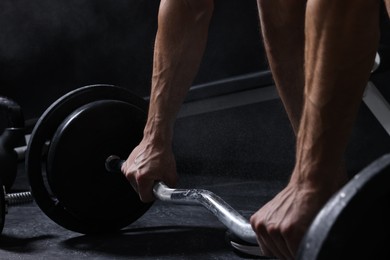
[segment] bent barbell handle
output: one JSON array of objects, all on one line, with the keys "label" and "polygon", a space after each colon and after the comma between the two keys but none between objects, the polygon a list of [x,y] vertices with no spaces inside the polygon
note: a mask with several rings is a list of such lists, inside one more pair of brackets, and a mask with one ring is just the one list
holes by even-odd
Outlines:
[{"label": "bent barbell handle", "polygon": [[[156,182],[153,188],[153,191],[156,198],[160,200],[177,204],[192,205],[202,205],[208,210],[233,233],[241,239],[250,243],[257,244],[256,235],[247,219],[246,219],[222,199],[218,196],[210,191],[201,189],[173,189],[168,187],[162,182]],[[114,155],[111,156],[106,159],[106,169],[111,172],[121,172],[121,167],[124,162],[125,161]]]},{"label": "bent barbell handle", "polygon": [[202,205],[215,216],[232,232],[240,238],[245,241],[256,244],[257,242],[256,235],[248,221],[221,198],[208,190],[198,189],[173,189],[168,187],[162,182],[157,182],[154,186],[153,190],[155,197],[162,201],[172,202],[177,204],[194,205]]}]

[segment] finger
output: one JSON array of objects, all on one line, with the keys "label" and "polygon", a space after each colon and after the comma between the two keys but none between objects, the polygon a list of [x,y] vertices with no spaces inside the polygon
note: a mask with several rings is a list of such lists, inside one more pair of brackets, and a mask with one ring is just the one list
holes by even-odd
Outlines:
[{"label": "finger", "polygon": [[273,255],[269,249],[265,244],[264,240],[263,240],[262,236],[258,236],[257,238],[261,253],[265,256],[270,257],[274,256]]},{"label": "finger", "polygon": [[127,160],[122,164],[121,168],[121,172],[126,176],[125,172],[126,173],[127,166],[128,168],[127,164]]},{"label": "finger", "polygon": [[250,218],[250,220],[253,230],[255,230],[259,244],[261,247],[265,256],[277,256],[274,252],[276,251],[275,246],[273,243],[272,239],[269,237],[268,232],[265,225],[262,221],[259,221],[259,214],[258,212]]},{"label": "finger", "polygon": [[155,200],[155,197],[153,193],[154,181],[150,180],[138,180],[137,187],[138,185],[138,193],[142,202],[147,203],[151,202]]},{"label": "finger", "polygon": [[133,181],[129,181],[129,182],[131,185],[134,191],[138,194],[139,194],[138,186],[137,185],[135,181],[136,180],[131,180]]},{"label": "finger", "polygon": [[135,192],[139,193],[138,188],[138,186],[136,180],[135,175],[130,173],[126,173],[128,174],[125,174],[125,176],[128,181],[134,190]]},{"label": "finger", "polygon": [[283,236],[286,242],[289,241],[289,243],[286,243],[286,245],[291,255],[295,256],[298,249],[300,245],[301,240],[305,233],[305,230],[293,230],[299,234],[293,234],[295,235],[289,234],[283,234]]},{"label": "finger", "polygon": [[279,231],[280,230],[275,230],[274,232],[271,228],[269,232],[268,232],[270,237],[273,241],[278,250],[279,254],[283,256],[283,259],[292,259],[294,258],[293,255],[289,249],[286,241]]},{"label": "finger", "polygon": [[281,254],[278,248],[273,240],[268,233],[268,232],[265,227],[261,227],[259,231],[258,237],[260,237],[261,244],[263,247],[264,253],[268,256],[275,256],[281,259],[285,259],[284,258],[283,254]]}]

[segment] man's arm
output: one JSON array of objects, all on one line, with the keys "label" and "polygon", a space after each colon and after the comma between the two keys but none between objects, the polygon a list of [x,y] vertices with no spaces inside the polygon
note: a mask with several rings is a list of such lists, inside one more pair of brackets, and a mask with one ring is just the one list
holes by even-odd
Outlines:
[{"label": "man's arm", "polygon": [[197,73],[206,45],[209,25],[213,10],[213,0],[161,0],[158,18],[158,27],[155,44],[151,93],[148,117],[144,132],[143,140],[133,151],[123,165],[122,170],[129,181],[138,192],[142,201],[146,202],[154,200],[152,189],[155,181],[163,181],[169,186],[174,186],[177,180],[176,167],[172,147],[173,129],[177,114],[184,99]]},{"label": "man's arm", "polygon": [[305,85],[304,106],[297,136],[296,161],[295,167],[289,183],[280,193],[252,216],[251,221],[253,227],[258,235],[258,239],[267,254],[272,254],[282,259],[292,259],[297,251],[300,242],[312,220],[326,202],[346,181],[346,172],[343,168],[343,157],[362,97],[364,88],[367,83],[374,60],[379,40],[379,0],[309,0],[307,4],[305,26]]}]

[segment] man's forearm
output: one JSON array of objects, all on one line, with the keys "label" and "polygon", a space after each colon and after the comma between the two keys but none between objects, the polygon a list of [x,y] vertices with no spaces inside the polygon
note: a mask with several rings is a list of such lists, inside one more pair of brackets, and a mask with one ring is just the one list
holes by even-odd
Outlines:
[{"label": "man's forearm", "polygon": [[297,143],[297,165],[303,179],[314,181],[323,186],[325,180],[332,180],[329,175],[337,173],[348,141],[348,137],[352,129],[365,86],[368,80],[373,63],[379,39],[378,9],[379,1],[354,0],[349,4],[344,5],[336,0],[324,1],[324,6],[307,4],[306,27],[305,77],[305,106],[301,121]]},{"label": "man's forearm", "polygon": [[206,44],[209,24],[213,9],[213,0],[194,0],[190,1],[178,0],[162,0],[160,6],[158,24],[158,28],[155,45],[152,84],[148,119],[144,134],[148,136],[164,143],[171,141],[173,133],[173,127],[177,114],[186,94],[196,75],[203,55]]}]

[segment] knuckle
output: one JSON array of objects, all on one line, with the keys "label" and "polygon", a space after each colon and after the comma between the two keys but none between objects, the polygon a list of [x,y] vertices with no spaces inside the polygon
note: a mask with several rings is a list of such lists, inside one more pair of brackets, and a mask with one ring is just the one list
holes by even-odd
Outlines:
[{"label": "knuckle", "polygon": [[278,226],[275,224],[269,224],[267,227],[267,229],[268,233],[272,236],[279,235],[277,234],[281,233],[281,231],[280,226]]}]

